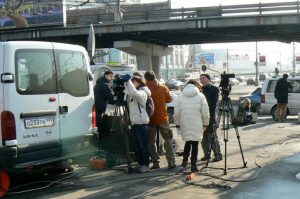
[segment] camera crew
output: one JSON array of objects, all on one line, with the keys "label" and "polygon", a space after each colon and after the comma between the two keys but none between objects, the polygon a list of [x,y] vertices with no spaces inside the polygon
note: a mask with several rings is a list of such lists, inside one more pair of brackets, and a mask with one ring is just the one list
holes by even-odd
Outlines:
[{"label": "camera crew", "polygon": [[148,129],[149,117],[146,111],[146,105],[147,97],[151,95],[151,91],[146,87],[145,83],[141,77],[134,76],[130,81],[128,77],[130,75],[125,75],[123,79],[126,81],[128,80],[127,85],[127,101],[129,112],[129,116],[132,127],[133,136],[137,147],[137,161],[140,167],[138,172],[144,173],[149,171],[149,164],[150,160],[149,160],[148,137]]},{"label": "camera crew", "polygon": [[95,87],[94,85],[95,104],[96,108],[97,120],[98,121],[105,112],[108,103],[112,103],[113,105],[113,99],[114,93],[111,84],[114,77],[114,75],[112,71],[108,70],[109,71],[105,71],[104,76],[101,76],[97,81]]},{"label": "camera crew", "polygon": [[204,131],[202,140],[201,144],[203,149],[204,155],[205,156],[200,159],[204,161],[208,160],[209,156],[210,148],[211,143],[213,143],[212,148],[215,158],[212,160],[215,162],[222,160],[222,155],[220,149],[220,147],[217,135],[214,132],[214,125],[216,125],[216,109],[219,96],[219,88],[213,85],[212,85],[210,77],[208,74],[201,74],[200,79],[202,86],[202,90],[207,100],[209,108],[210,118],[209,125],[205,131]]}]

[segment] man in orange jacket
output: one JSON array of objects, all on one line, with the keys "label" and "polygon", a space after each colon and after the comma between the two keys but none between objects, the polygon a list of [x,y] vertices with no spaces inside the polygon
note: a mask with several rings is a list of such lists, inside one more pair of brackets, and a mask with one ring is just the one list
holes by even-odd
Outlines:
[{"label": "man in orange jacket", "polygon": [[148,126],[149,132],[149,148],[153,163],[152,169],[156,169],[160,168],[159,163],[160,158],[157,152],[155,143],[156,143],[157,128],[160,132],[164,140],[164,147],[166,151],[166,158],[168,162],[168,168],[172,168],[176,167],[175,163],[175,159],[173,151],[172,143],[171,141],[173,136],[169,126],[168,116],[166,103],[171,103],[172,99],[169,89],[165,86],[159,83],[154,72],[152,71],[147,71],[144,76],[146,81],[146,85],[147,85],[151,92],[151,96],[153,100],[154,104],[154,115],[150,118],[149,127]]}]

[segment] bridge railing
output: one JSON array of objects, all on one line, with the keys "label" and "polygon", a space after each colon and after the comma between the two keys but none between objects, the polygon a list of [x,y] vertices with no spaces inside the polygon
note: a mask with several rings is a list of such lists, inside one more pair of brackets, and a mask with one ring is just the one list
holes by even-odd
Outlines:
[{"label": "bridge railing", "polygon": [[[165,20],[180,19],[193,18],[216,17],[254,15],[274,14],[285,13],[299,13],[300,9],[300,4],[299,0],[291,2],[271,3],[245,4],[243,5],[233,5],[206,7],[187,8],[171,9],[166,9],[146,11],[125,12],[119,13],[121,14],[122,22],[141,21]],[[110,12],[108,13],[102,12],[98,9],[83,9],[81,10],[71,11],[67,11],[67,22],[68,26],[94,24],[103,24],[116,23],[121,22],[115,20],[115,13]]]}]

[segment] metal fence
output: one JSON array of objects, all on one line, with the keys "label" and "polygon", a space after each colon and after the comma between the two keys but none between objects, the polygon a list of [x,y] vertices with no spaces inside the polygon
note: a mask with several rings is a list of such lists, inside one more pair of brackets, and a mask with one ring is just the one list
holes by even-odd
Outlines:
[{"label": "metal fence", "polygon": [[[67,11],[67,22],[68,26],[78,25],[97,24],[105,24],[125,22],[142,21],[170,20],[194,18],[217,17],[255,15],[280,14],[295,13],[299,13],[299,7],[300,5],[299,0],[291,2],[273,3],[264,3],[252,4],[219,6],[209,7],[182,8],[178,9],[163,9],[159,10],[143,11],[127,12],[125,11],[121,12],[117,12],[118,9],[111,10],[107,12],[102,8],[102,12],[98,9],[85,9],[79,10]],[[115,18],[117,14],[119,17]]]}]

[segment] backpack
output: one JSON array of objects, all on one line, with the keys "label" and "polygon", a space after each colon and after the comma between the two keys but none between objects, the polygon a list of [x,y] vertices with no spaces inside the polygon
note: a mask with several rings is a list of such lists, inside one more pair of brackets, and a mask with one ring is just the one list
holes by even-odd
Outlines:
[{"label": "backpack", "polygon": [[154,113],[154,104],[153,100],[151,96],[149,96],[147,97],[146,106],[146,111],[150,119],[153,115]]}]

